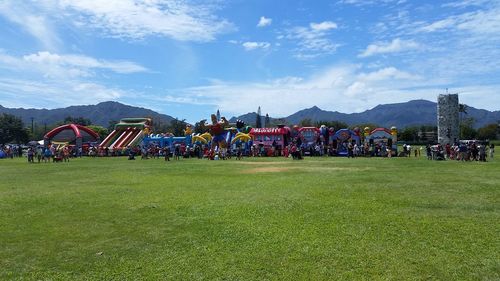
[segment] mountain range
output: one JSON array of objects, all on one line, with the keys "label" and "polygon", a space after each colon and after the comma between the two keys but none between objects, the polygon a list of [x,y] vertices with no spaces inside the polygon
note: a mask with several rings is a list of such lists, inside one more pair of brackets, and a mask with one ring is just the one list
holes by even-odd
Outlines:
[{"label": "mountain range", "polygon": [[[395,126],[401,128],[409,126],[424,125],[437,125],[437,103],[425,100],[413,100],[408,102],[379,105],[373,108],[360,113],[342,113],[335,111],[329,111],[323,110],[316,106],[301,110],[293,114],[278,120],[271,118],[271,122],[283,121],[288,124],[298,124],[302,120],[309,119],[313,122],[326,121],[341,121],[350,125],[363,124],[369,123],[387,127]],[[472,117],[476,121],[474,125],[477,128],[493,123],[500,122],[500,111],[490,111],[482,109],[477,109],[473,107],[467,107],[467,113],[462,117]],[[238,118],[248,124],[255,124],[257,113],[254,112],[231,118],[229,122],[235,122]]]},{"label": "mountain range", "polygon": [[11,108],[7,108],[0,106],[0,113],[8,113],[20,117],[25,124],[31,124],[31,119],[32,117],[37,124],[44,124],[51,125],[62,121],[67,117],[82,117],[91,120],[92,124],[108,127],[110,122],[114,121],[118,121],[123,118],[130,117],[152,117],[154,122],[169,123],[175,118],[168,115],[158,113],[152,110],[123,104],[118,102],[109,101],[94,105],[72,106],[64,108],[52,109],[37,109]]},{"label": "mountain range", "polygon": [[[270,118],[273,123],[299,124],[302,119],[309,119],[313,122],[326,121],[341,121],[350,125],[370,123],[386,127],[395,126],[401,128],[417,125],[436,125],[437,106],[435,102],[424,100],[413,100],[408,102],[380,105],[360,113],[343,113],[323,110],[316,106],[301,110],[284,118]],[[67,116],[88,118],[95,124],[107,127],[110,121],[116,121],[128,117],[152,117],[154,123],[168,123],[175,118],[171,116],[159,113],[149,109],[122,104],[118,102],[108,101],[96,105],[74,106],[56,109],[37,109],[7,108],[0,106],[0,113],[7,113],[20,117],[27,124],[31,124],[31,117],[38,124],[53,124],[63,121]],[[476,120],[475,127],[481,127],[487,124],[500,122],[500,111],[490,111],[468,107],[466,117],[471,117]],[[232,118],[228,121],[234,122],[238,119],[242,120],[249,125],[255,125],[257,113],[253,112]]]}]

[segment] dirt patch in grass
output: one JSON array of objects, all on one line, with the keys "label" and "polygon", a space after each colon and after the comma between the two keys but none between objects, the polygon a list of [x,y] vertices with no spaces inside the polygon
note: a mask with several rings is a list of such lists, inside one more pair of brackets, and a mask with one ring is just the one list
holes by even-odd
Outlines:
[{"label": "dirt patch in grass", "polygon": [[249,169],[242,171],[242,173],[247,174],[266,173],[274,173],[288,171],[292,169],[288,167],[258,167],[260,168],[255,168]]},{"label": "dirt patch in grass", "polygon": [[290,164],[291,162],[284,161],[281,161],[277,162],[239,162],[240,164],[253,165],[275,165]]},{"label": "dirt patch in grass", "polygon": [[364,171],[373,170],[373,168],[368,167],[364,168],[350,167],[295,167],[300,170],[310,171],[314,172],[315,171],[359,171]]},{"label": "dirt patch in grass", "polygon": [[272,166],[266,165],[265,167],[261,167],[248,169],[241,171],[245,174],[268,173],[273,173],[289,171],[305,171],[309,172],[332,171],[363,171],[370,170],[369,168],[365,168],[345,167],[286,167]]}]

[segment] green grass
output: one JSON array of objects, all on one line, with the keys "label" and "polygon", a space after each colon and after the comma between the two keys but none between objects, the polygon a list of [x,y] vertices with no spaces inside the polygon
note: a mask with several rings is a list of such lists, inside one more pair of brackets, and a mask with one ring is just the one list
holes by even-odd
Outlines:
[{"label": "green grass", "polygon": [[144,160],[128,161],[124,158],[102,159],[77,159],[67,163],[29,165],[23,160],[0,159],[0,279],[45,280],[197,280],[201,279],[234,280],[500,280],[500,160],[484,163],[439,162],[412,158],[385,159],[308,158],[301,162],[284,159],[253,159],[220,161],[188,160],[165,162],[161,160]]}]

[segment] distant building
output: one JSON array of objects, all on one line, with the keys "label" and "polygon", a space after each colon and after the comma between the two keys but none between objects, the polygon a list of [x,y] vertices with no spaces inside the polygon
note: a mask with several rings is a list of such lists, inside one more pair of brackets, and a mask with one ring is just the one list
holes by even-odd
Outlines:
[{"label": "distant building", "polygon": [[438,142],[442,145],[449,143],[451,144],[459,140],[459,101],[458,94],[443,94],[438,96],[437,109],[438,136]]},{"label": "distant building", "polygon": [[435,131],[419,131],[417,135],[420,142],[422,142],[429,143],[427,142],[435,143],[438,139],[438,133]]}]

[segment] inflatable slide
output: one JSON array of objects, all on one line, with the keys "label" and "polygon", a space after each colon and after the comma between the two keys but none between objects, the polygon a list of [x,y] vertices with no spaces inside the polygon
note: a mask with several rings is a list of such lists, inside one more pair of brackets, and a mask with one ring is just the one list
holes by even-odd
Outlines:
[{"label": "inflatable slide", "polygon": [[145,134],[149,131],[151,124],[151,118],[125,118],[120,120],[119,124],[116,124],[114,130],[101,142],[100,147],[103,148],[118,149],[122,149],[131,146],[135,146],[141,142]]}]

